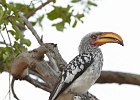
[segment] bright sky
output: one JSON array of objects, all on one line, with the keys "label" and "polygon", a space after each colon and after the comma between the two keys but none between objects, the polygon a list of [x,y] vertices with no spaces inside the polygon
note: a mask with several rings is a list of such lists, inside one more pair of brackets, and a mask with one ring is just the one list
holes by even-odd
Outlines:
[{"label": "bright sky", "polygon": [[[138,0],[100,0],[97,2],[98,6],[98,7],[93,9],[91,13],[84,19],[84,24],[78,24],[78,26],[74,29],[70,29],[72,28],[65,30],[62,34],[61,32],[57,32],[53,29],[45,26],[45,28],[43,31],[36,27],[37,28],[39,33],[44,34],[43,33],[47,32],[44,36],[44,42],[52,42],[57,43],[59,48],[60,52],[66,61],[68,62],[74,58],[78,53],[78,46],[81,38],[85,35],[90,32],[97,31],[110,31],[115,32],[121,35],[124,41],[125,46],[123,47],[119,45],[113,44],[108,44],[101,47],[104,57],[104,63],[103,70],[109,70],[118,71],[129,72],[133,73],[140,74],[140,63],[139,59],[140,53],[140,48],[137,43],[140,43],[140,27],[139,29],[140,23],[140,12],[139,14],[140,5],[139,7],[140,1]],[[140,87],[131,85],[104,84],[104,85],[97,84],[93,86],[92,86],[90,90],[89,91],[96,96],[101,100],[139,100],[140,98]],[[20,99],[23,100],[32,100],[30,99],[39,100],[46,100],[49,96],[49,94],[37,88],[36,88],[28,83],[23,81],[18,81],[15,85],[15,91]],[[6,99],[3,99],[6,94],[8,91],[8,74],[4,73],[0,75],[0,100],[9,100],[7,95]],[[36,48],[38,46],[36,41],[35,41],[34,37],[31,37],[33,45],[30,49]],[[16,100],[14,99],[12,98],[12,100]],[[44,24],[46,23],[45,21]]]}]

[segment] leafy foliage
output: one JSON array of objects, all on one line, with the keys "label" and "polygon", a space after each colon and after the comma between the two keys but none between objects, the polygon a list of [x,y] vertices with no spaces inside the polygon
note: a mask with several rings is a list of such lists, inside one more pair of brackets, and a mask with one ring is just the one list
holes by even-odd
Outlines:
[{"label": "leafy foliage", "polygon": [[75,20],[75,21],[72,26],[75,27],[76,26],[78,21],[77,20],[81,21],[82,23],[82,20],[81,20],[84,16],[84,14],[78,14],[80,13],[74,14],[72,9],[71,11],[69,10],[73,7],[69,5],[66,7],[62,7],[54,6],[54,8],[51,12],[46,15],[48,15],[48,19],[53,20],[60,18],[62,20],[59,22],[51,25],[54,26],[55,26],[58,31],[63,31],[65,27],[65,25],[67,22],[70,26],[71,22],[71,21],[72,16]]},{"label": "leafy foliage", "polygon": [[[97,6],[96,3],[92,2],[92,0],[71,0],[70,3],[65,6],[59,5],[56,3],[60,1],[53,0],[49,0],[43,3],[42,2],[41,0],[40,1],[40,2],[31,1],[30,4],[26,4],[13,2],[8,2],[5,0],[1,0],[0,3],[0,35],[3,40],[0,40],[0,43],[4,43],[2,44],[0,44],[0,72],[7,71],[9,70],[10,62],[11,64],[12,59],[21,53],[27,50],[27,46],[28,48],[31,44],[31,42],[30,40],[25,38],[25,35],[27,34],[23,34],[25,27],[23,20],[19,17],[19,13],[21,13],[26,17],[29,19],[29,18],[34,16],[36,13],[35,20],[33,21],[28,20],[33,24],[31,25],[35,26],[37,23],[40,27],[44,26],[42,24],[43,19],[47,19],[51,21],[49,22],[52,22],[51,26],[55,27],[57,31],[65,31],[63,30],[69,27],[66,27],[66,24],[73,28],[76,27],[77,23],[82,22],[83,24],[83,18],[85,17],[85,13],[89,12],[92,6]],[[40,10],[48,4],[53,8],[50,12],[48,12],[36,14],[39,9]],[[7,42],[3,34],[7,34],[8,37],[14,39],[10,42]],[[77,5],[81,5],[81,11],[77,10],[76,9]],[[59,23],[58,21],[55,21],[59,19]],[[41,4],[40,5],[40,6],[37,5]]]},{"label": "leafy foliage", "polygon": [[71,6],[68,5],[68,6],[64,8],[65,7],[61,7],[53,6],[54,8],[55,9],[51,11],[51,12],[46,15],[48,15],[48,19],[53,20],[58,19],[56,18],[60,18],[62,21],[55,24],[52,24],[52,26],[55,26],[57,30],[62,31],[63,31],[65,24],[66,23],[70,24],[71,20],[72,12],[69,12],[69,11],[71,7]]},{"label": "leafy foliage", "polygon": [[[93,2],[89,0],[86,1],[82,0],[72,0],[71,2],[71,6],[70,4],[68,5],[66,6],[68,7],[57,6],[53,6],[53,8],[54,8],[51,12],[47,13],[47,16],[49,20],[53,21],[57,19],[61,19],[61,21],[53,24],[51,25],[57,28],[56,29],[59,31],[63,31],[66,27],[65,26],[66,23],[70,25],[72,24],[72,27],[76,27],[77,23],[77,22],[81,21],[79,22],[83,22],[82,18],[84,17],[87,10],[87,8],[89,12],[91,6],[97,6],[96,3]],[[81,5],[84,5],[84,8],[80,10],[83,10],[83,13],[78,13],[78,11],[75,15],[74,9],[75,11],[74,6],[76,6],[76,3],[81,3]],[[72,23],[72,19],[71,21],[72,17],[74,19],[74,23]]]},{"label": "leafy foliage", "polygon": [[[13,43],[12,44],[8,43],[5,42],[5,38],[3,37],[3,42],[6,44],[1,46],[3,47],[0,47],[0,63],[2,63],[0,67],[0,72],[4,71],[8,71],[9,69],[10,64],[13,58],[17,55],[27,50],[25,46],[30,46],[31,44],[30,40],[24,38],[24,35],[19,28],[17,24],[23,24],[23,22],[21,18],[19,18],[18,11],[20,7],[18,9],[18,7],[16,8],[17,4],[19,6],[22,6],[22,4],[18,4],[17,3],[16,7],[14,3],[9,3],[9,4],[4,0],[2,0],[2,2],[0,6],[0,27],[1,31],[0,33],[2,37],[3,35],[3,32],[8,34],[16,40],[11,42]],[[7,26],[10,25],[12,26],[12,29]],[[3,67],[4,66],[6,67]]]}]

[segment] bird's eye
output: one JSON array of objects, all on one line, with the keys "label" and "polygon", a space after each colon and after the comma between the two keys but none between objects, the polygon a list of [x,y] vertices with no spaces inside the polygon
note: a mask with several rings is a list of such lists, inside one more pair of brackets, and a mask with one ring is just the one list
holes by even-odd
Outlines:
[{"label": "bird's eye", "polygon": [[93,34],[95,35],[91,35],[91,38],[97,38],[97,35]]}]

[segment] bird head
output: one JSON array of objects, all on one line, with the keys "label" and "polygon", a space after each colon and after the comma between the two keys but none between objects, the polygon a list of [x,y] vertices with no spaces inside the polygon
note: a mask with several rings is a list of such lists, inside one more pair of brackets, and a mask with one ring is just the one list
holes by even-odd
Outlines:
[{"label": "bird head", "polygon": [[117,34],[113,32],[93,32],[91,33],[90,33],[83,37],[80,43],[79,48],[79,53],[87,52],[91,51],[95,51],[93,50],[98,48],[98,47],[107,43],[117,43],[123,46],[124,44],[123,45],[123,41],[121,37],[122,36],[120,36]]},{"label": "bird head", "polygon": [[117,34],[112,32],[99,32],[95,33],[92,33],[90,36],[91,40],[90,45],[94,47],[98,47],[104,44],[109,43],[117,43],[123,46],[124,46],[123,41],[120,35]]}]

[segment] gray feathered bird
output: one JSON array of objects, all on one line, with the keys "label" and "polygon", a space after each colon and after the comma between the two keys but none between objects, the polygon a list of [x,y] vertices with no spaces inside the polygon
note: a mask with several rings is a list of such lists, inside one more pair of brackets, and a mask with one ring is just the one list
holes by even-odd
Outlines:
[{"label": "gray feathered bird", "polygon": [[60,80],[52,92],[50,96],[49,100],[72,100],[74,95],[75,94],[80,95],[86,93],[88,90],[95,82],[99,77],[100,75],[103,63],[103,56],[101,51],[98,47],[106,43],[117,43],[123,46],[123,41],[121,37],[117,34],[112,32],[95,32],[88,34],[82,39],[80,44],[79,47],[79,55],[78,55],[71,61],[66,65],[66,69],[62,72],[62,75]]}]

